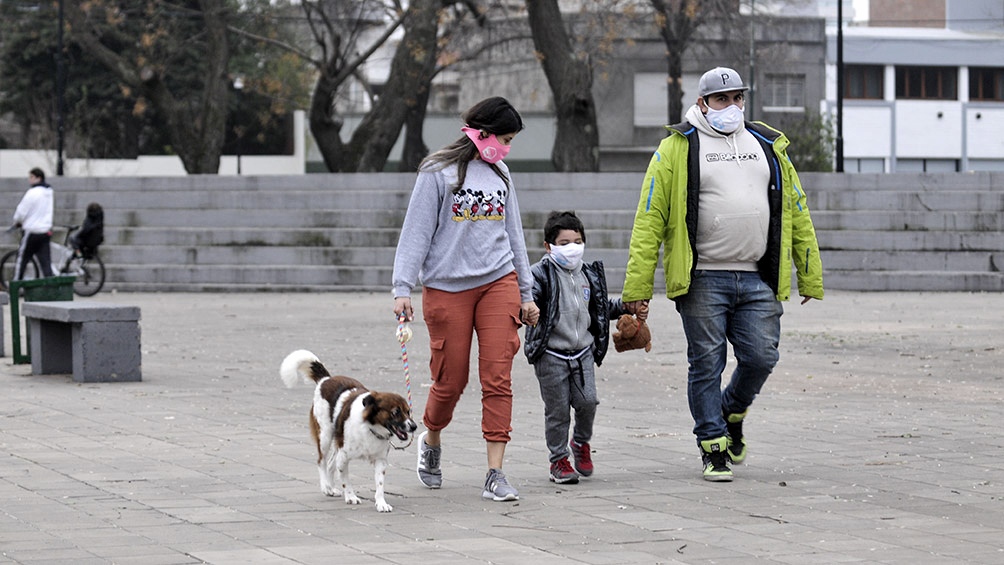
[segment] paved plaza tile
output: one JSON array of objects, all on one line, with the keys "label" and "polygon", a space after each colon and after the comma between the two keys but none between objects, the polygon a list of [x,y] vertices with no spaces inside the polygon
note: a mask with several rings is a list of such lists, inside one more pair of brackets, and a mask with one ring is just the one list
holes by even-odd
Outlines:
[{"label": "paved plaza tile", "polygon": [[[899,563],[1004,563],[1004,294],[830,292],[822,302],[785,303],[780,362],[745,423],[750,453],[732,483],[705,483],[687,406],[685,341],[672,302],[658,297],[652,307],[653,351],[611,352],[597,372],[600,401],[592,444],[596,473],[573,486],[549,483],[540,391],[522,352],[515,360],[513,440],[506,450],[505,470],[521,494],[518,503],[497,503],[480,497],[487,462],[480,433],[480,390],[474,378],[443,437],[443,489],[425,490],[415,477],[415,445],[391,452],[387,488],[392,514],[374,511],[371,466],[353,461],[351,473],[363,505],[351,506],[320,493],[306,419],[313,391],[305,385],[286,390],[277,373],[284,355],[300,347],[314,351],[333,372],[355,376],[372,389],[406,393],[391,299],[387,293],[109,293],[85,300],[141,306],[142,383],[76,383],[67,375],[32,376],[30,366],[0,360],[0,563],[253,564],[494,564]],[[428,392],[428,334],[419,319],[408,347],[413,402],[419,418]]]}]

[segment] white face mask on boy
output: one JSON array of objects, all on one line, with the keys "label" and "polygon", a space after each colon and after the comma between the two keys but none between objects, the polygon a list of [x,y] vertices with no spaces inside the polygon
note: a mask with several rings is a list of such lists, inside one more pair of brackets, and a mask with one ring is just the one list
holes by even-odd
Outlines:
[{"label": "white face mask on boy", "polygon": [[567,270],[574,270],[581,265],[584,252],[584,244],[578,243],[569,243],[561,246],[554,245],[550,245],[550,256],[558,265]]}]

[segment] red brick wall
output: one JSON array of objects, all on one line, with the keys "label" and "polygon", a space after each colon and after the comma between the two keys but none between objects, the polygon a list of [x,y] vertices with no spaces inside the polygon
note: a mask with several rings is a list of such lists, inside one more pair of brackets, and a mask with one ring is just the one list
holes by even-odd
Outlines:
[{"label": "red brick wall", "polygon": [[946,11],[945,0],[870,0],[869,9],[869,26],[876,27],[911,27],[944,28]]}]

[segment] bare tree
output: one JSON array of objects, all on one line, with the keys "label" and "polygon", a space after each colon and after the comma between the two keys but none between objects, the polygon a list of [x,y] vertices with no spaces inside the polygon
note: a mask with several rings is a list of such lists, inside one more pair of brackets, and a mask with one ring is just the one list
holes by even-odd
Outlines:
[{"label": "bare tree", "polygon": [[[336,96],[340,88],[360,73],[359,69],[371,55],[379,49],[401,25],[406,14],[402,11],[393,14],[380,33],[366,45],[360,46],[360,37],[367,27],[374,25],[369,18],[363,16],[370,12],[367,2],[338,2],[304,1],[301,5],[314,42],[314,49],[318,56],[290,47],[316,68],[318,72],[309,111],[309,122],[311,131],[329,171],[336,172],[354,170],[355,166],[349,163],[346,157],[346,148],[341,136],[344,120],[336,105]],[[373,21],[382,22],[386,17],[377,13],[372,17]]]},{"label": "bare tree", "polygon": [[721,20],[738,14],[738,0],[649,0],[654,9],[657,27],[666,47],[668,93],[667,98],[669,123],[681,122],[684,107],[682,81],[684,54],[691,45],[699,29],[713,20]]},{"label": "bare tree", "polygon": [[[451,2],[443,0],[412,0],[405,11],[397,1],[390,6],[380,2],[347,2],[338,0],[325,2],[302,2],[320,57],[307,57],[319,72],[310,109],[310,127],[328,169],[334,172],[361,171],[382,171],[406,121],[411,124],[423,122],[438,51],[437,38],[440,11]],[[353,79],[365,87],[369,86],[360,71],[361,66],[382,46],[399,27],[403,27],[404,34],[394,53],[389,75],[379,94],[371,97],[372,106],[346,142],[341,138],[344,119],[336,103],[336,95]],[[365,26],[383,28],[366,46],[360,45]],[[421,129],[413,127],[411,135],[417,130],[420,143]]]},{"label": "bare tree", "polygon": [[71,39],[112,72],[128,87],[139,90],[144,100],[155,106],[162,117],[173,149],[189,174],[218,174],[221,150],[224,142],[230,84],[227,74],[230,52],[227,25],[231,12],[227,0],[202,0],[186,2],[137,2],[125,9],[117,2],[93,0],[89,2],[65,2],[65,13],[71,29]]},{"label": "bare tree", "polygon": [[535,47],[553,95],[557,121],[557,130],[552,153],[552,163],[558,171],[599,171],[599,139],[596,117],[596,108],[592,93],[592,69],[589,58],[584,55],[577,56],[573,49],[560,12],[557,0],[526,0],[527,13]]},{"label": "bare tree", "polygon": [[436,66],[439,13],[443,6],[443,0],[411,0],[404,23],[405,35],[395,51],[387,81],[373,108],[364,118],[353,134],[348,147],[349,159],[357,163],[357,171],[382,171],[391,151],[408,117],[423,122],[430,89]]}]

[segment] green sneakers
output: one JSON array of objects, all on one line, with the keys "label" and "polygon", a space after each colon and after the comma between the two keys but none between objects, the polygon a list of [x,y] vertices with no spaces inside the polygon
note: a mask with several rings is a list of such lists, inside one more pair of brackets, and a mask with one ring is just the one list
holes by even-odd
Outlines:
[{"label": "green sneakers", "polygon": [[743,437],[742,425],[744,419],[748,413],[748,409],[742,413],[730,414],[725,414],[726,425],[729,438],[727,451],[732,463],[736,464],[740,464],[746,459],[747,453],[747,447]]},{"label": "green sneakers", "polygon": [[729,439],[726,435],[715,439],[700,441],[700,445],[704,467],[703,476],[705,480],[715,482],[728,482],[733,480],[733,473],[729,466],[729,456],[728,451]]}]

